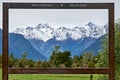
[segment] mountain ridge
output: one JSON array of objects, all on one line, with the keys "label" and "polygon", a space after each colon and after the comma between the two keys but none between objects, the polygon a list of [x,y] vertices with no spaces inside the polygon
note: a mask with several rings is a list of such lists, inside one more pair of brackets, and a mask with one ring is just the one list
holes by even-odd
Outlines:
[{"label": "mountain ridge", "polygon": [[33,27],[27,26],[29,27],[23,28],[18,28],[14,31],[12,32],[15,33],[24,35],[25,38],[30,39],[36,39],[41,40],[45,42],[46,42],[50,39],[54,37],[57,39],[55,40],[59,40],[61,41],[66,39],[71,38],[75,40],[82,39],[86,37],[97,38],[98,38],[107,33],[106,31],[106,27],[98,26],[95,24],[91,22],[87,22],[89,23],[83,26],[76,26],[70,29],[71,28],[67,28],[64,26],[58,28],[54,28],[50,26],[47,24],[38,24],[37,26]]},{"label": "mountain ridge", "polygon": [[[60,46],[61,50],[61,51],[68,50],[71,52],[72,58],[75,55],[79,55],[86,50],[90,46],[95,42],[101,37],[107,33],[108,29],[108,25],[100,26],[99,26],[95,24],[90,21],[90,23],[89,21],[86,25],[80,26],[76,26],[72,28],[67,28],[64,26],[58,28],[54,28],[52,27],[47,24],[38,24],[37,26],[33,27],[27,26],[29,27],[23,28],[18,28],[12,33],[19,34],[23,35],[26,39],[30,41],[34,48],[41,53],[48,59],[49,59],[50,55],[51,55],[53,50],[54,50],[55,45]],[[94,53],[95,55],[97,51],[95,51]],[[97,42],[100,43],[100,41]],[[100,48],[99,46],[98,48]],[[92,50],[91,48],[90,50]]]},{"label": "mountain ridge", "polygon": [[[30,59],[35,60],[33,61],[42,60],[46,60],[46,57],[41,54],[41,53],[36,50],[28,40],[23,37],[24,36],[20,34],[10,33],[9,34],[9,45],[8,50],[9,48],[8,52],[9,50],[9,55],[12,54],[13,54],[15,58],[19,58],[18,59],[22,57],[23,53],[27,52],[27,58]],[[0,54],[2,54],[2,31],[0,28]]]}]

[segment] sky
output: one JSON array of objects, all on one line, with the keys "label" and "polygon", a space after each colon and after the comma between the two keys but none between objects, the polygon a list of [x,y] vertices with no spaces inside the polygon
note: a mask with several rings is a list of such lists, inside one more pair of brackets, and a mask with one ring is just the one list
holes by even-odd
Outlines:
[{"label": "sky", "polygon": [[90,21],[94,23],[94,24],[101,25],[105,25],[108,21],[108,10],[106,9],[10,9],[9,12],[9,26],[10,32],[15,30],[17,26],[18,27],[21,27],[26,28],[24,27],[30,26],[34,27],[41,23],[44,24],[46,23],[55,28],[59,27],[63,27],[63,26],[68,28],[72,28],[77,26],[81,26],[86,24]]},{"label": "sky", "polygon": [[[78,18],[78,15],[80,12],[81,14],[81,11],[77,11],[76,9],[75,13],[72,13],[72,11],[70,12],[74,15],[67,15],[65,14],[68,12],[66,11],[60,11],[62,14],[58,14],[56,13],[56,15],[65,15],[66,18],[62,19],[64,18],[59,16],[58,18],[53,17],[55,18],[52,18],[52,20],[50,23],[51,17],[55,16],[55,15],[51,15],[45,14],[44,15],[46,17],[46,15],[48,16],[48,18],[44,18],[42,20],[42,18],[40,19],[39,16],[42,15],[44,14],[43,13],[39,13],[41,14],[38,16],[39,15],[32,17],[34,16],[30,16],[30,18],[27,14],[29,11],[25,13],[25,11],[23,14],[23,10],[21,11],[22,10],[17,11],[9,10],[11,11],[10,14],[11,15],[14,13],[18,13],[16,15],[14,14],[13,18],[12,16],[11,17],[12,21],[15,21],[14,19],[17,19],[14,17],[20,14],[21,16],[21,14],[24,15],[22,14],[26,15],[24,17],[20,17],[18,18],[19,22],[19,23],[17,21],[15,22],[10,22],[10,25],[13,26],[17,26],[17,24],[19,24],[18,26],[18,27],[21,26],[19,27],[23,26],[21,27],[30,26],[35,26],[41,22],[46,22],[50,25],[53,25],[53,22],[55,22],[54,25],[57,26],[59,22],[60,26],[61,25],[64,23],[65,26],[69,26],[70,26],[70,25],[68,25],[67,24],[68,22],[65,21],[69,21],[70,24],[70,21],[73,21],[76,17],[76,19],[81,19],[84,16],[79,16],[81,18]],[[62,2],[67,3],[65,2],[73,3],[71,2],[76,3],[84,3],[82,2],[86,3],[85,2],[91,3],[95,2],[93,3],[102,3],[100,2],[104,3],[113,2],[115,3],[115,20],[119,18],[120,18],[120,0],[0,0],[0,29],[2,26],[2,2],[31,2],[40,3],[45,2],[43,3],[47,2],[46,3],[52,2],[52,3],[56,2],[54,3],[58,2]],[[104,21],[106,18],[102,21],[101,18],[102,18],[101,16],[105,17],[103,16],[105,16],[107,11],[105,10],[103,10],[99,12],[104,13],[102,16],[102,13],[100,17],[100,14],[98,17],[98,13],[96,16],[94,13],[94,17],[95,15],[97,20],[97,18],[101,21],[97,22],[93,17],[92,19],[93,19],[92,21],[97,24],[104,24]],[[71,24],[71,26],[73,25],[77,24],[79,20],[76,20],[76,22],[74,22]],[[81,22],[81,20],[79,21],[82,23],[86,23],[83,19]],[[87,11],[84,11],[89,13],[89,15],[93,15],[92,14],[92,13]],[[69,20],[71,19],[67,17],[72,16],[72,18],[73,20]],[[30,11],[29,15],[31,15],[35,13],[31,13]],[[46,10],[50,13],[53,11],[51,10],[52,11],[48,10],[50,11]],[[90,19],[92,18],[88,18],[90,17],[88,16],[87,15],[88,19]],[[56,12],[60,12],[58,11],[54,11]],[[33,20],[34,18],[34,22],[32,22]],[[11,30],[14,29],[13,27]],[[45,11],[44,11],[44,12],[48,13]],[[82,11],[83,13],[85,12],[83,11]],[[35,11],[36,12],[39,10]],[[87,14],[82,14],[85,15]],[[26,23],[24,22],[27,21]],[[56,23],[55,21],[56,19]],[[21,24],[20,22],[21,20]],[[46,21],[47,20],[49,21]]]}]

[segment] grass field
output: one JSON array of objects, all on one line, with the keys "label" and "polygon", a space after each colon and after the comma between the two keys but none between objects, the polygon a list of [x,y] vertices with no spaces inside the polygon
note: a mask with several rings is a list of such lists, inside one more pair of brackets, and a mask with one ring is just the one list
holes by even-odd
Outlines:
[{"label": "grass field", "polygon": [[[74,74],[24,74],[18,75],[20,74],[13,74],[15,75],[10,75],[9,78],[9,80],[90,80],[89,75],[84,75],[78,74],[80,75],[76,74],[78,75]],[[98,80],[96,78],[98,77],[96,76],[95,75],[93,80]]]},{"label": "grass field", "polygon": [[2,69],[0,67],[0,80],[2,80]]},{"label": "grass field", "polygon": [[[10,74],[9,76],[9,80],[90,80],[90,75],[88,74]],[[2,80],[2,71],[0,68],[0,80]],[[97,80],[98,75],[94,75],[93,78],[93,80]]]}]

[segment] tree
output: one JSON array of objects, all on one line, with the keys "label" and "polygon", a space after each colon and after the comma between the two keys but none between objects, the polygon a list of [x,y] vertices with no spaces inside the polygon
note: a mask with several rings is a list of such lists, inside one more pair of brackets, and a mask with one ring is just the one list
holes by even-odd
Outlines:
[{"label": "tree", "polygon": [[60,46],[55,46],[54,49],[55,53],[58,53],[59,51]]},{"label": "tree", "polygon": [[73,60],[72,67],[76,68],[79,67],[80,67],[80,57],[77,55],[74,56],[72,62]]},{"label": "tree", "polygon": [[71,67],[72,62],[71,55],[70,51],[68,51],[60,52],[59,49],[60,47],[59,46],[55,46],[55,48],[51,56],[50,57],[50,61],[51,65],[55,66],[56,67],[60,67],[61,64],[64,64],[66,68],[67,67]]},{"label": "tree", "polygon": [[108,68],[109,66],[109,52],[108,54],[109,50],[109,39],[107,34],[106,36],[103,36],[105,37],[101,40],[102,44],[101,45],[102,49],[98,54],[96,57],[97,58],[97,62],[96,67],[101,68]]},{"label": "tree", "polygon": [[63,54],[64,58],[63,56],[64,62],[62,63],[64,63],[66,67],[71,67],[72,63],[71,52],[69,51],[64,51]]},{"label": "tree", "polygon": [[42,63],[42,61],[38,60],[35,64],[34,66],[38,68],[40,68]]},{"label": "tree", "polygon": [[[97,67],[100,68],[109,68],[109,58],[108,60],[109,56],[108,54],[109,50],[108,52],[109,47],[108,49],[109,45],[108,42],[109,44],[108,39],[109,41],[108,36],[107,34],[102,40],[102,46],[101,44],[102,49],[97,56],[98,60],[97,63]],[[109,80],[109,77],[106,75],[99,75],[98,78],[98,80]]]},{"label": "tree", "polygon": [[56,54],[54,50],[51,56],[50,55],[50,60],[48,61],[52,64],[49,64],[53,67],[58,67],[57,54],[57,52]]},{"label": "tree", "polygon": [[[115,39],[114,37],[115,41],[115,80],[119,80],[120,78],[120,74],[119,76],[120,72],[120,43],[119,45],[120,41],[120,23],[116,23],[115,26]],[[103,46],[104,44],[102,53],[99,54],[99,60],[101,61],[98,61],[102,63],[101,64],[102,68],[104,65],[104,67],[108,67],[108,38],[106,35],[103,43]],[[109,77],[104,76],[100,77],[102,76],[98,77],[101,78],[98,80],[104,80]]]},{"label": "tree", "polygon": [[21,59],[19,60],[17,66],[22,67],[29,67],[29,66],[27,62],[28,58],[27,60],[27,52],[24,52],[22,55]]},{"label": "tree", "polygon": [[73,62],[76,63],[79,61],[79,56],[75,55],[73,58]]},{"label": "tree", "polygon": [[21,59],[20,59],[17,64],[17,67],[25,67],[26,65],[25,64],[25,60]]},{"label": "tree", "polygon": [[88,68],[95,68],[95,64],[93,62],[89,62],[88,64]]},{"label": "tree", "polygon": [[41,67],[43,68],[47,68],[51,66],[50,65],[47,61],[45,61],[41,63]]},{"label": "tree", "polygon": [[22,59],[26,59],[28,54],[29,53],[25,52],[22,54]]},{"label": "tree", "polygon": [[0,55],[0,69],[2,66],[2,55]]},{"label": "tree", "polygon": [[33,60],[29,59],[28,61],[27,59],[27,67],[34,67],[35,62]]},{"label": "tree", "polygon": [[19,67],[18,62],[20,60],[16,58],[14,63],[13,67]]},{"label": "tree", "polygon": [[15,62],[15,59],[13,53],[11,53],[9,57],[9,64],[8,62],[9,66],[9,67],[13,67]]},{"label": "tree", "polygon": [[51,56],[50,55],[50,60],[48,61],[52,64],[49,64],[53,67],[58,67],[58,62],[57,58],[58,56],[57,55],[59,54],[57,54],[59,51],[60,46],[55,46]]},{"label": "tree", "polygon": [[[82,54],[83,58],[83,67],[90,67],[87,65],[91,62],[93,62],[93,56],[93,52],[85,52]],[[93,63],[93,64],[94,64],[95,63]]]},{"label": "tree", "polygon": [[119,80],[120,78],[120,74],[119,76],[120,72],[120,23],[116,23],[115,26],[115,70],[116,80]]}]

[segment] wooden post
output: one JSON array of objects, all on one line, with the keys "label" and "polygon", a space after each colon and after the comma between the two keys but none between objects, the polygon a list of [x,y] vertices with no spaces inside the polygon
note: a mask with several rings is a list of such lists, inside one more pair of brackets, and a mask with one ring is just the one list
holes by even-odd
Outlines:
[{"label": "wooden post", "polygon": [[90,80],[93,80],[93,75],[90,75]]},{"label": "wooden post", "polygon": [[[114,64],[115,66],[114,62],[115,64],[114,56],[115,58],[114,49],[114,3],[111,3],[109,7],[109,80],[115,80],[115,67]],[[111,17],[111,15],[112,15],[112,16]]]},{"label": "wooden post", "polygon": [[3,33],[2,38],[2,45],[3,43],[2,48],[2,80],[8,80],[8,4],[4,3],[3,4],[3,31],[2,35]]}]

